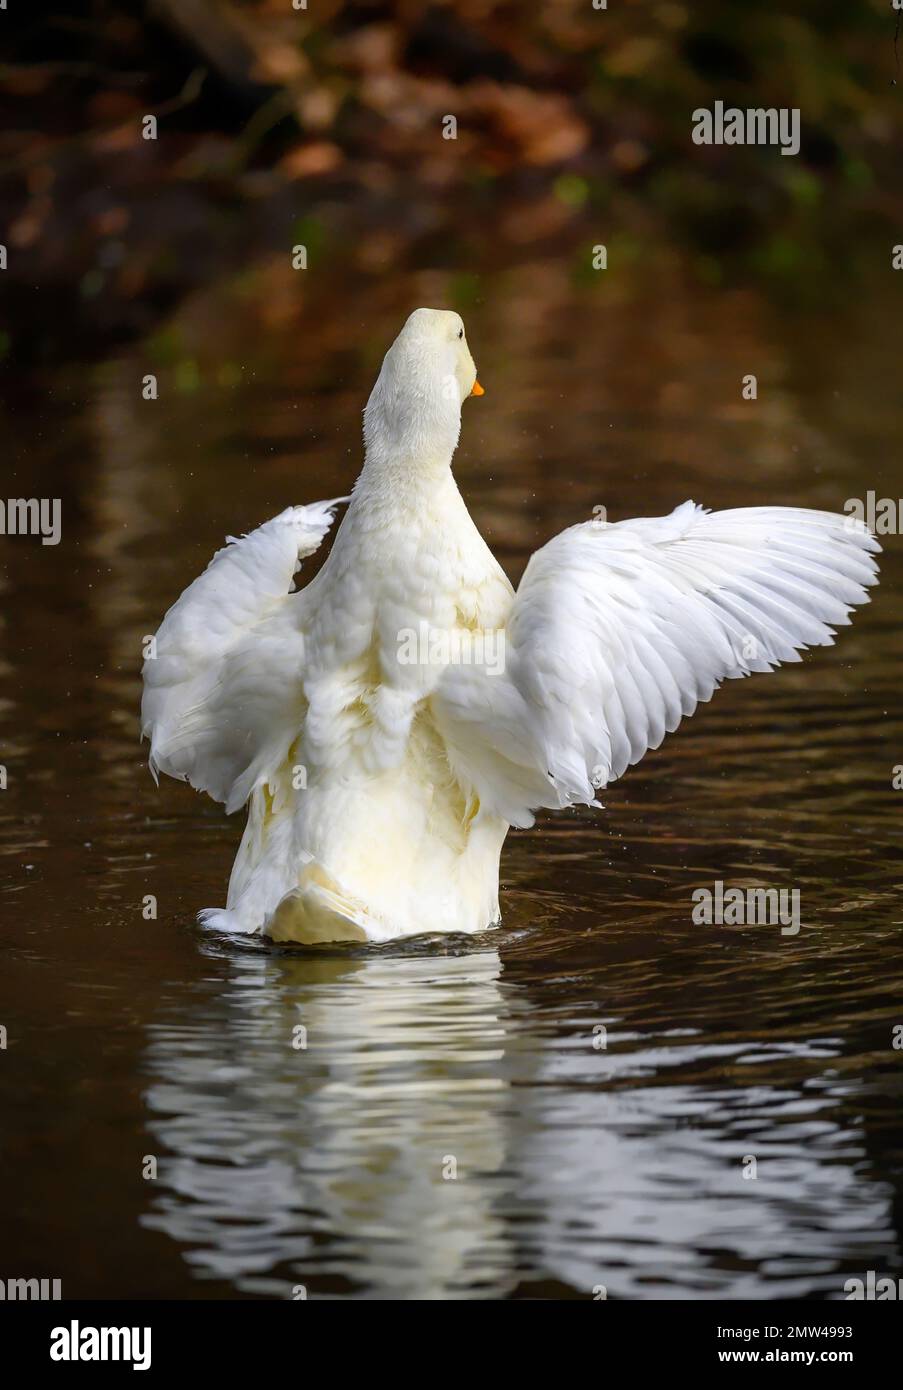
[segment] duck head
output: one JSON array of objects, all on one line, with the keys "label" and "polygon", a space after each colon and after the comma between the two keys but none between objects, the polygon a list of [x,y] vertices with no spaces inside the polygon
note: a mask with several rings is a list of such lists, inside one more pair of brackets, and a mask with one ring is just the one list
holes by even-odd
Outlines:
[{"label": "duck head", "polygon": [[376,454],[423,463],[449,461],[459,439],[462,400],[471,395],[482,395],[460,315],[451,311],[419,308],[411,314],[383,360],[383,364],[364,413],[364,439],[368,458]]}]

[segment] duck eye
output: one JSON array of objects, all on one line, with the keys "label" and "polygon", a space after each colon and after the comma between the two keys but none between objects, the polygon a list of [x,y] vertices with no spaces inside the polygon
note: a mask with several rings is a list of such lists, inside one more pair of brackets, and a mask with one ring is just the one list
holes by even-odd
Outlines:
[{"label": "duck eye", "polygon": [[459,339],[463,339],[464,335],[464,331],[462,327],[459,331],[458,335],[457,335]]}]

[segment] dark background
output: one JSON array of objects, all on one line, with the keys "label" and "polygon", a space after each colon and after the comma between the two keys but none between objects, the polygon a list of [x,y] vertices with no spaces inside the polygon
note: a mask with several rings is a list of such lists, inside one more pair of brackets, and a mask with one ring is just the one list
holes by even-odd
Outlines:
[{"label": "dark background", "polygon": [[[885,536],[881,587],[836,644],[774,674],[731,684],[589,809],[510,835],[502,861],[502,927],[466,942],[430,937],[365,951],[287,952],[198,930],[197,909],[222,904],[242,822],[182,785],[153,786],[137,731],[142,641],[219,545],[291,504],[347,494],[361,465],[360,414],[385,350],[417,304],[460,310],[487,395],[467,403],[454,470],[473,517],[514,580],[535,547],[604,504],[610,518],[666,512],[689,497],[714,508],[786,503],[841,511],[847,498],[901,497],[900,294],[891,248],[903,240],[900,103],[890,4],[625,3],[457,4],[217,3],[14,5],[1,13],[0,222],[9,265],[0,275],[0,461],[5,495],[62,499],[62,543],[0,537],[0,964],[0,1277],[62,1277],[65,1297],[289,1298],[299,1282],[316,1298],[591,1298],[598,1283],[614,1298],[840,1299],[845,1277],[903,1271],[901,1099],[900,797],[891,779],[903,756],[899,537]],[[801,891],[801,934],[693,925],[691,893],[716,881]],[[801,108],[803,151],[693,145],[691,112],[715,102]],[[446,1153],[458,1155],[461,1181],[441,1180]],[[288,1044],[298,1020],[309,1029],[307,1053]],[[155,112],[159,139],[141,140],[142,117]],[[443,115],[458,116],[458,140],[441,139]],[[608,270],[592,269],[594,245],[608,247]],[[290,264],[297,243],[308,247],[308,270]],[[755,402],[740,395],[745,375],[759,379]],[[758,1156],[758,1180],[742,1179],[747,1154]]]}]

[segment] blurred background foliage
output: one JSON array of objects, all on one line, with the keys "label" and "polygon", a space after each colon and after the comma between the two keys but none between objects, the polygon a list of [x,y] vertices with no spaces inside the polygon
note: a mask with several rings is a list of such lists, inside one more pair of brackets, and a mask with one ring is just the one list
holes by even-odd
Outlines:
[{"label": "blurred background foliage", "polygon": [[[591,274],[591,245],[603,242],[621,264],[641,261],[648,276],[676,260],[709,286],[756,282],[776,296],[813,301],[856,279],[879,239],[901,240],[900,127],[896,37],[900,16],[889,0],[828,0],[787,8],[725,0],[701,3],[563,0],[536,6],[502,0],[307,1],[248,0],[53,0],[39,11],[13,6],[1,16],[6,38],[0,76],[0,217],[9,254],[0,352],[50,361],[145,335],[192,290],[219,279],[270,270],[274,297],[304,293],[289,272],[292,244],[306,245],[309,265],[353,281],[389,275],[396,267],[491,271],[549,251],[580,275]],[[691,141],[692,111],[717,100],[740,106],[800,107],[803,144],[798,158],[783,157],[777,147],[697,147]],[[460,273],[455,294],[463,308],[477,281]],[[146,115],[157,117],[157,139],[141,138]],[[456,117],[457,139],[443,139],[443,117]]]}]

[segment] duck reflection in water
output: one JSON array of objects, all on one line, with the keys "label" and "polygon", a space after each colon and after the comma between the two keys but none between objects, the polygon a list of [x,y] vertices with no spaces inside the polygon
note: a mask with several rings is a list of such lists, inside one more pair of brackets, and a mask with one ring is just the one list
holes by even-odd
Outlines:
[{"label": "duck reflection in water", "polygon": [[250,952],[238,960],[231,988],[208,1017],[154,1026],[147,1054],[152,1079],[146,1097],[154,1140],[171,1155],[159,1161],[164,1189],[143,1222],[182,1242],[200,1277],[228,1280],[244,1292],[289,1297],[313,1275],[322,1288],[378,1287],[386,1297],[454,1297],[456,1287],[478,1283],[497,1295],[507,1283],[513,1255],[492,1206],[504,1186],[506,1111],[512,1103],[505,1074],[506,1012],[496,951],[475,954],[304,958]]}]

